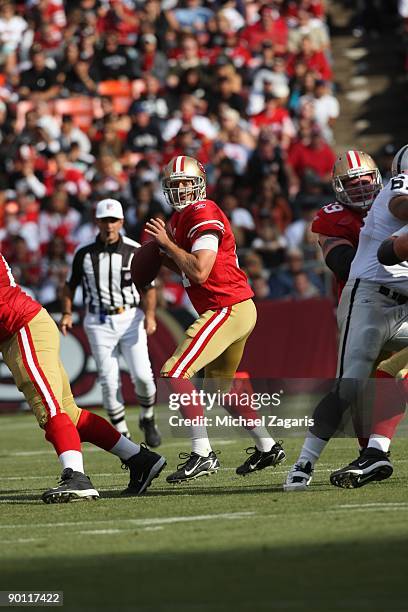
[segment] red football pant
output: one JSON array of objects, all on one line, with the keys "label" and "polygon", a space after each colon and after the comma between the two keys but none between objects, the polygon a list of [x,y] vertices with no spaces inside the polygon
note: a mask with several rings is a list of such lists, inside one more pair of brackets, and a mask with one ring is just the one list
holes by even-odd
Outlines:
[{"label": "red football pant", "polygon": [[81,452],[81,442],[79,434],[74,424],[66,413],[59,412],[53,417],[48,420],[45,427],[45,437],[54,447],[58,456],[67,451],[73,450],[76,451]]},{"label": "red football pant", "polygon": [[86,410],[82,410],[80,417],[77,424],[77,428],[81,442],[90,442],[99,447],[107,451],[110,451],[120,439],[121,435],[113,426],[100,416]]}]

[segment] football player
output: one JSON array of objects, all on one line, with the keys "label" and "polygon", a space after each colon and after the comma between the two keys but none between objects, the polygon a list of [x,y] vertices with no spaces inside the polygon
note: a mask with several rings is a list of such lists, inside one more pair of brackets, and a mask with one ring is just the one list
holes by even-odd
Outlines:
[{"label": "football player", "polygon": [[44,492],[42,498],[45,503],[67,502],[73,499],[92,499],[100,496],[84,472],[81,442],[90,442],[119,457],[126,468],[130,470],[130,482],[124,493],[128,495],[141,495],[160,472],[166,463],[163,457],[130,441],[100,416],[85,410],[81,410],[74,401],[68,378],[59,355],[60,338],[57,326],[44,308],[29,296],[18,286],[6,261],[0,252],[0,349],[4,361],[10,370],[17,388],[23,393],[47,439],[54,447],[63,469],[59,485]]},{"label": "football player", "polygon": [[[332,185],[336,197],[336,201],[323,207],[317,214],[312,223],[312,232],[319,234],[319,242],[327,265],[333,272],[336,279],[339,299],[349,275],[351,265],[357,250],[360,232],[364,219],[376,196],[382,188],[382,182],[380,173],[372,157],[363,151],[350,150],[341,154],[337,159],[333,167],[332,178]],[[288,474],[284,487],[285,491],[303,490],[310,484],[314,465],[323,450],[327,440],[321,440],[309,431],[298,459]],[[367,445],[367,439],[359,438],[361,448]]]},{"label": "football player", "polygon": [[[204,168],[199,161],[191,157],[181,155],[174,158],[164,168],[162,185],[165,195],[174,212],[169,222],[168,232],[163,221],[159,219],[152,219],[146,225],[146,230],[166,253],[164,264],[181,274],[184,286],[199,316],[197,320],[186,330],[184,339],[162,368],[161,375],[167,379],[171,388],[180,393],[192,394],[194,387],[190,380],[200,369],[204,368],[207,385],[214,379],[219,379],[223,392],[228,391],[241,360],[246,342],[256,323],[256,309],[252,298],[253,294],[244,272],[240,269],[237,261],[235,240],[228,220],[217,204],[206,197],[206,176]],[[200,424],[191,427],[192,450],[190,454],[179,454],[185,461],[179,465],[177,470],[167,477],[167,481],[173,483],[190,480],[217,471],[220,464],[210,445],[206,428],[203,424],[204,407],[191,404],[181,409],[184,417],[192,418]],[[280,463],[286,457],[281,444],[274,441],[263,426],[247,426],[248,431],[256,442],[248,459],[235,471],[243,475]],[[252,416],[256,419],[257,413],[247,409],[243,415],[247,419]],[[239,405],[226,407],[239,414]]]},{"label": "football player", "polygon": [[339,298],[349,275],[350,267],[358,246],[360,231],[367,213],[372,203],[382,186],[381,175],[373,159],[366,153],[361,151],[349,150],[338,157],[333,167],[332,180],[333,189],[336,196],[336,201],[321,208],[312,222],[312,231],[318,235],[320,244],[326,264],[334,273],[337,282]]},{"label": "football player", "polygon": [[[408,389],[408,346],[380,363],[376,371],[375,405],[373,411],[373,420],[368,447],[376,449],[380,446],[387,452],[397,427],[404,415]],[[392,473],[393,469],[388,457],[378,456],[372,461],[364,460],[363,466],[360,457],[341,470],[335,471],[331,476],[332,484],[344,488],[358,488],[374,480],[378,480],[389,477]],[[379,262],[385,266],[394,266],[408,260],[408,224],[383,241],[378,249],[377,254]],[[402,204],[403,200],[398,203]]]}]

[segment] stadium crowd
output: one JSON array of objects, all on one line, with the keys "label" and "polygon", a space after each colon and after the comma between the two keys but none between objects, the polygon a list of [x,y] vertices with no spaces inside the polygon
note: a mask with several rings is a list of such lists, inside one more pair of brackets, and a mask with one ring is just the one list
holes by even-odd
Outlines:
[{"label": "stadium crowd", "polygon": [[[220,205],[230,219],[237,243],[240,262],[248,275],[257,299],[278,298],[300,299],[324,294],[324,266],[309,224],[317,209],[332,200],[330,176],[335,156],[333,149],[333,126],[339,113],[339,104],[333,92],[330,43],[324,5],[321,0],[68,0],[31,0],[11,2],[0,1],[0,248],[12,267],[16,279],[50,309],[59,307],[59,296],[76,246],[96,236],[93,214],[96,202],[105,197],[119,198],[125,209],[127,235],[143,242],[145,221],[152,216],[169,217],[170,211],[160,187],[160,167],[180,152],[201,159],[207,170],[210,197]],[[161,303],[180,307],[187,301],[183,288],[168,270],[161,277]]]}]

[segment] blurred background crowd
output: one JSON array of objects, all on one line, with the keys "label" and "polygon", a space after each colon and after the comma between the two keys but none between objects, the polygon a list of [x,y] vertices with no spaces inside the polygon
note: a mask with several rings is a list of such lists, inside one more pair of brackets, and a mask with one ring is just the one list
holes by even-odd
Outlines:
[{"label": "blurred background crowd", "polygon": [[[145,220],[152,216],[168,217],[172,213],[164,200],[160,185],[161,166],[180,153],[198,157],[208,170],[208,197],[215,200],[229,217],[236,237],[240,265],[246,270],[257,299],[299,299],[332,293],[331,278],[327,275],[310,224],[317,209],[333,200],[330,178],[334,157],[333,128],[340,111],[333,80],[330,34],[323,0],[31,0],[11,2],[0,0],[0,249],[10,263],[17,280],[50,309],[59,307],[59,296],[76,246],[96,236],[93,215],[96,201],[109,196],[121,200],[126,213],[125,231],[130,237],[143,242]],[[160,304],[179,308],[187,303],[183,288],[170,271],[162,271]],[[400,2],[401,16],[407,18],[405,2]]]}]

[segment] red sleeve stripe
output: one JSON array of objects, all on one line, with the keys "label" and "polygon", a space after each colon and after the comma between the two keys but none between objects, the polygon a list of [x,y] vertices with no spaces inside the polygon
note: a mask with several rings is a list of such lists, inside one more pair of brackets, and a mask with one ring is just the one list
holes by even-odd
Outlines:
[{"label": "red sleeve stripe", "polygon": [[225,307],[222,309],[214,313],[210,318],[202,327],[192,340],[188,347],[183,353],[169,372],[168,371],[167,377],[178,378],[184,378],[189,368],[192,364],[201,354],[207,345],[214,336],[218,330],[228,319],[231,313],[232,307]]},{"label": "red sleeve stripe", "polygon": [[351,150],[346,153],[347,159],[349,166],[350,169],[353,169],[361,167],[361,162],[360,157],[357,151],[353,151]]},{"label": "red sleeve stripe", "polygon": [[199,223],[192,227],[189,231],[187,235],[188,238],[191,238],[196,231],[201,227],[205,225],[210,224],[215,229],[220,231],[224,234],[225,228],[224,224],[220,221],[215,219],[210,219],[212,220],[207,220]]},{"label": "red sleeve stripe", "polygon": [[41,398],[44,406],[51,418],[61,411],[59,404],[40,365],[37,357],[29,328],[25,325],[18,333],[18,342],[25,369]]}]

